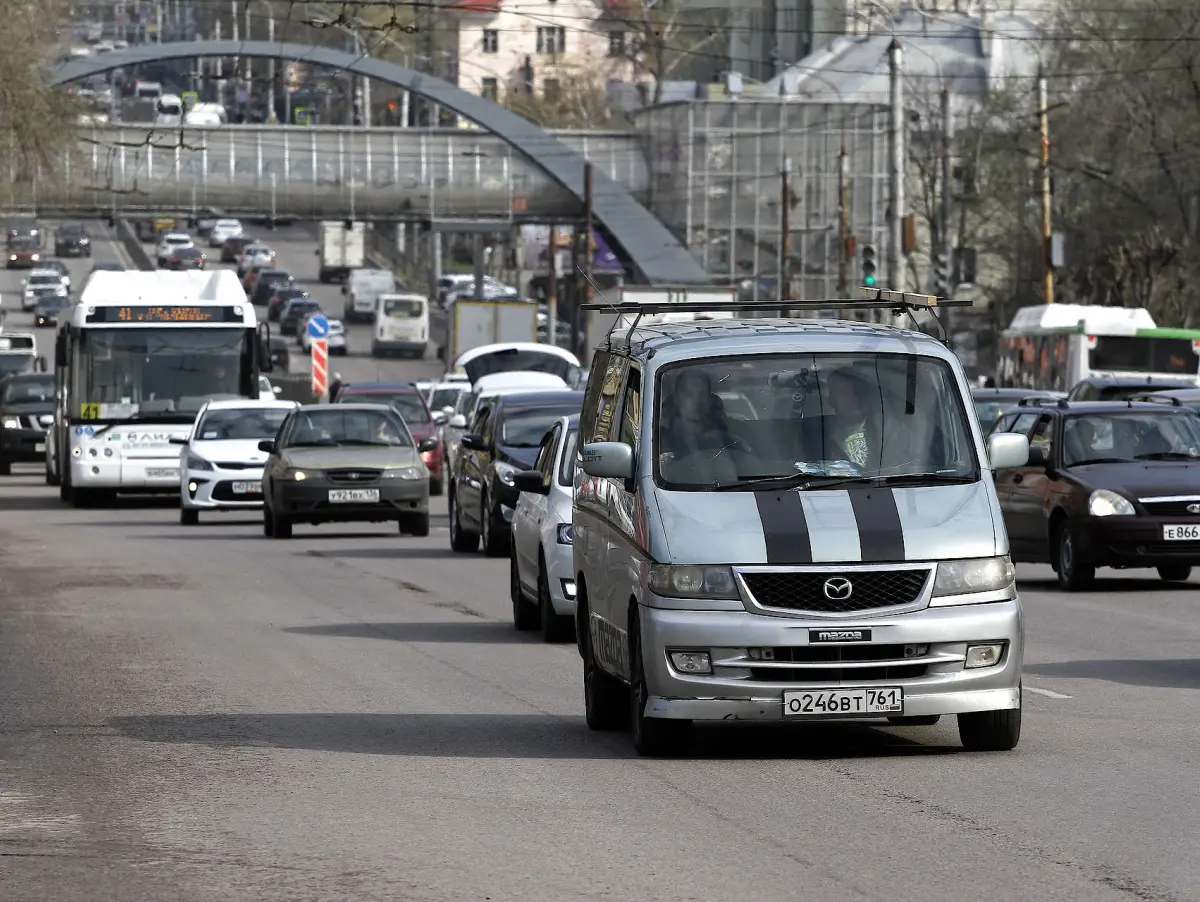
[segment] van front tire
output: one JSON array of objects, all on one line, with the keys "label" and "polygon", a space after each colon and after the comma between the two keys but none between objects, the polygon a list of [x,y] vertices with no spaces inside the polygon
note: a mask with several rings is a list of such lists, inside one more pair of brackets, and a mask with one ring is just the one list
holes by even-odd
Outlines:
[{"label": "van front tire", "polygon": [[961,743],[967,751],[981,752],[1010,751],[1016,747],[1020,739],[1022,719],[1022,707],[1011,709],[966,713],[957,715]]},{"label": "van front tire", "polygon": [[649,717],[645,713],[650,694],[646,682],[640,638],[640,632],[636,625],[636,612],[629,632],[631,683],[629,693],[632,740],[636,752],[643,757],[664,757],[678,755],[685,746],[690,735],[692,721]]}]

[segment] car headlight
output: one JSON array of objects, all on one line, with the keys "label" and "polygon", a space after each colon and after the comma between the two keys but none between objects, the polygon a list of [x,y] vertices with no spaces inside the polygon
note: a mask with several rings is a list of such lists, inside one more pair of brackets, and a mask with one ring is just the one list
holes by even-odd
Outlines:
[{"label": "car headlight", "polygon": [[564,545],[573,545],[573,524],[559,524],[557,527],[557,543]]},{"label": "car headlight", "polygon": [[[995,592],[1010,588],[1015,582],[1015,567],[1008,556],[938,562],[933,591],[933,598]],[[936,600],[930,604],[936,606]]]},{"label": "car headlight", "polygon": [[668,565],[657,564],[649,566],[648,585],[651,590],[664,597],[705,599],[736,600],[739,596],[731,568],[723,566],[683,565]]},{"label": "car headlight", "polygon": [[518,468],[503,462],[495,462],[494,466],[497,476],[501,483],[511,487],[515,486],[515,474],[519,472]]},{"label": "car headlight", "polygon": [[304,481],[316,475],[315,473],[298,469],[288,468],[284,473],[283,479],[294,481]]},{"label": "car headlight", "polygon": [[424,478],[426,474],[425,468],[421,467],[409,466],[384,470],[382,476],[389,479],[400,479],[408,481],[418,480]]},{"label": "car headlight", "polygon": [[20,423],[19,419],[10,417],[3,418],[3,428],[8,429],[20,429]]},{"label": "car headlight", "polygon": [[1132,504],[1129,500],[1117,493],[1106,489],[1102,489],[1092,492],[1089,501],[1089,513],[1093,516],[1101,517],[1119,515],[1132,515],[1136,513]]},{"label": "car headlight", "polygon": [[186,467],[190,470],[214,470],[212,464],[203,458],[198,456],[193,452],[189,451],[186,458]]}]

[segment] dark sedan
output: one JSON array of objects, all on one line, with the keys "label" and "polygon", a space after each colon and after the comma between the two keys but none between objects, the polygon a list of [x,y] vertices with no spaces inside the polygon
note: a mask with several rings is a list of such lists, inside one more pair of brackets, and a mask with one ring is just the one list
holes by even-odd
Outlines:
[{"label": "dark sedan", "polygon": [[264,474],[264,533],[272,538],[290,539],[295,523],[366,522],[398,522],[400,532],[425,537],[429,532],[429,474],[418,455],[432,447],[432,441],[416,442],[396,411],[385,405],[307,405],[294,410],[283,423],[276,440],[263,440],[258,447],[269,455]]},{"label": "dark sedan", "polygon": [[283,335],[296,335],[298,326],[308,314],[321,311],[320,302],[312,298],[302,297],[293,299],[287,303],[281,314],[279,331]]},{"label": "dark sedan", "polygon": [[252,304],[256,306],[265,306],[277,289],[291,286],[294,282],[294,277],[284,270],[264,269],[259,272],[258,277],[254,284],[250,299]]},{"label": "dark sedan", "polygon": [[389,404],[401,415],[415,440],[419,442],[429,439],[435,441],[433,447],[423,452],[421,456],[430,473],[430,495],[441,495],[444,487],[443,452],[437,429],[446,419],[442,413],[432,413],[418,388],[410,383],[365,383],[361,384],[344,384],[332,400],[338,404]]},{"label": "dark sedan", "polygon": [[1001,414],[1015,407],[1025,398],[1053,398],[1062,397],[1063,393],[1016,388],[974,388],[972,392],[973,403],[980,424],[986,435]]},{"label": "dark sedan", "polygon": [[252,244],[257,243],[256,239],[245,235],[228,238],[222,246],[220,259],[222,263],[237,263],[240,259],[246,247]]},{"label": "dark sedan", "polygon": [[74,222],[64,224],[58,231],[55,238],[55,256],[60,257],[90,257],[92,253],[90,239],[82,223]]},{"label": "dark sedan", "polygon": [[285,374],[289,372],[290,366],[290,351],[286,341],[282,338],[278,336],[272,336],[270,342],[270,354],[273,366],[273,371]]},{"label": "dark sedan", "polygon": [[42,260],[42,250],[37,240],[31,237],[21,236],[9,240],[6,268],[11,269],[32,269]]},{"label": "dark sedan", "polygon": [[0,378],[0,475],[9,475],[13,462],[44,462],[46,433],[53,420],[55,408],[54,378],[52,374],[21,374]]},{"label": "dark sedan", "polygon": [[469,431],[463,435],[454,473],[450,474],[450,496],[451,546],[454,551],[471,552],[482,542],[485,555],[496,556],[506,554],[511,548],[511,522],[520,493],[515,484],[515,473],[533,468],[542,438],[560,417],[579,414],[583,401],[583,392],[560,391],[521,393],[501,396],[483,401],[477,410]]},{"label": "dark sedan", "polygon": [[39,328],[50,328],[56,324],[58,315],[70,305],[69,297],[51,290],[41,294],[34,309],[33,314],[35,326]]},{"label": "dark sedan", "polygon": [[267,319],[271,322],[278,322],[282,311],[286,306],[288,301],[298,298],[309,298],[308,292],[298,288],[287,286],[277,287],[269,299],[267,306]]},{"label": "dark sedan", "polygon": [[1196,378],[1181,378],[1146,376],[1126,376],[1118,377],[1102,376],[1085,378],[1072,387],[1066,396],[1071,402],[1100,401],[1124,401],[1135,395],[1157,390],[1161,390],[1197,387]]},{"label": "dark sedan", "polygon": [[164,269],[179,271],[188,270],[203,270],[207,262],[207,256],[197,247],[193,245],[174,248],[164,264]]},{"label": "dark sedan", "polygon": [[1023,407],[1003,415],[995,430],[1029,436],[1031,450],[1027,467],[996,471],[995,485],[1004,515],[1014,562],[1050,562],[1062,588],[1071,592],[1089,587],[1098,567],[1129,568],[1154,567],[1164,581],[1186,582],[1193,566],[1200,564],[1200,416],[1190,408],[1128,402],[1059,402],[1054,406]]}]

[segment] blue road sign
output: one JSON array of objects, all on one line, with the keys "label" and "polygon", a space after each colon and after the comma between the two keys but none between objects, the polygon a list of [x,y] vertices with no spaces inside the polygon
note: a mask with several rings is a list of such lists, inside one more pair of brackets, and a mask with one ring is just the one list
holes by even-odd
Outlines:
[{"label": "blue road sign", "polygon": [[311,317],[308,321],[307,328],[307,332],[310,338],[317,340],[328,338],[329,330],[329,321],[324,315],[318,314]]}]

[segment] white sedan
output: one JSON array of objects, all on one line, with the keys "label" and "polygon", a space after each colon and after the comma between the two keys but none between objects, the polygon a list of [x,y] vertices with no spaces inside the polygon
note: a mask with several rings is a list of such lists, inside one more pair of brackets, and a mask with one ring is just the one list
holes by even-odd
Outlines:
[{"label": "white sedan", "polygon": [[156,249],[156,257],[159,268],[164,266],[166,262],[175,252],[181,248],[194,246],[194,242],[190,235],[183,233],[168,232],[163,235]]},{"label": "white sedan", "polygon": [[[330,355],[343,355],[347,353],[346,336],[344,324],[339,319],[328,319],[329,331],[327,337],[327,347]],[[302,350],[307,353],[311,351],[311,340],[307,330],[307,320],[321,311],[316,311],[309,315],[297,326],[297,341]]]},{"label": "white sedan", "polygon": [[261,441],[274,438],[286,415],[299,404],[289,401],[256,401],[240,399],[208,402],[201,409],[187,439],[171,439],[172,444],[181,444],[180,459],[181,502],[180,519],[181,525],[197,525],[201,511],[261,510],[263,501],[262,480],[267,454],[258,447]]},{"label": "white sedan", "polygon": [[233,219],[224,219],[216,221],[209,235],[209,245],[214,248],[223,246],[228,239],[242,236],[244,232],[243,227],[239,220]]},{"label": "white sedan", "polygon": [[515,628],[519,630],[541,629],[545,642],[569,641],[574,635],[575,611],[572,510],[574,469],[578,434],[578,416],[561,418],[543,438],[533,470],[516,474],[515,478],[520,494],[512,522],[512,548],[510,556],[510,593]]}]

